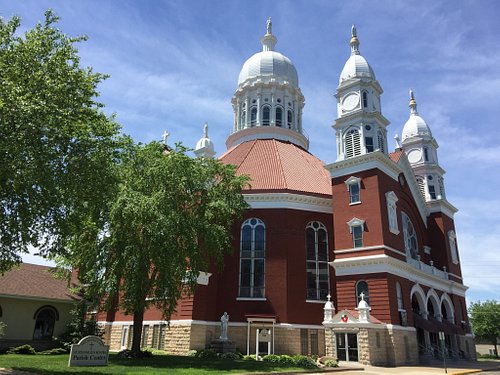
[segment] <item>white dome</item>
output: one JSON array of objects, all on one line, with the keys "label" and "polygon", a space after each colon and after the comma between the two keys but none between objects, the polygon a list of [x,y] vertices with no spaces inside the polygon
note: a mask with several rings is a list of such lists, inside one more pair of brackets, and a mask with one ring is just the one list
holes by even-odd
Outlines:
[{"label": "white dome", "polygon": [[375,75],[373,70],[364,57],[358,54],[352,54],[345,64],[340,76],[339,83],[342,83],[342,81],[353,78],[360,78],[365,77],[375,79]]},{"label": "white dome", "polygon": [[205,148],[209,149],[213,151],[214,149],[214,145],[212,141],[208,138],[203,137],[196,143],[196,147],[195,150],[199,150]]},{"label": "white dome", "polygon": [[411,89],[409,93],[410,99],[410,104],[409,102],[410,112],[410,116],[403,128],[402,135],[402,140],[403,142],[407,139],[414,137],[418,137],[430,139],[432,136],[431,130],[422,117],[419,116],[417,110],[417,103],[414,97],[414,93]]},{"label": "white dome", "polygon": [[263,52],[256,53],[245,62],[239,74],[238,85],[242,84],[249,79],[261,77],[265,79],[274,79],[280,83],[288,83],[297,88],[298,88],[298,75],[296,69],[290,59],[278,52],[274,51],[261,51]]},{"label": "white dome", "polygon": [[417,114],[411,114],[410,117],[405,124],[403,128],[402,135],[402,139],[403,141],[409,138],[415,137],[432,138],[432,134],[430,128],[423,119]]}]

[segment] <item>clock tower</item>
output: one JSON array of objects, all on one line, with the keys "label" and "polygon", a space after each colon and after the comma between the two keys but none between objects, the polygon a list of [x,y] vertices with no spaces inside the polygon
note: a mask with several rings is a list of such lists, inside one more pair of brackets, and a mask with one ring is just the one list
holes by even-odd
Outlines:
[{"label": "clock tower", "polygon": [[390,123],[381,113],[381,106],[380,97],[383,91],[375,76],[374,71],[359,51],[359,43],[355,25],[353,25],[350,43],[351,49],[351,55],[345,64],[340,76],[339,85],[336,92],[338,117],[333,127],[336,132],[337,156],[338,161],[376,151],[387,154],[387,136],[386,126]]}]

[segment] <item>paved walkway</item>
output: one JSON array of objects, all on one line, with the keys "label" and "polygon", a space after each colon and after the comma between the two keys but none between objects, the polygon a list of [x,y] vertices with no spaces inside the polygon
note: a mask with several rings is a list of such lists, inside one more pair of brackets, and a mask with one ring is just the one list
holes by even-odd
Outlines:
[{"label": "paved walkway", "polygon": [[[314,373],[308,372],[302,374],[315,375],[323,375],[327,374],[340,373],[339,375],[384,375],[388,374],[409,375],[422,375],[445,374],[445,371],[443,367],[408,366],[392,367],[365,366],[358,363],[350,363],[340,362],[339,368],[331,369]],[[488,375],[500,375],[500,360],[493,360],[489,361],[467,362],[453,362],[448,364],[447,375],[462,375],[478,373],[484,373]],[[33,375],[33,373],[24,372],[2,368],[0,368],[0,375]]]}]

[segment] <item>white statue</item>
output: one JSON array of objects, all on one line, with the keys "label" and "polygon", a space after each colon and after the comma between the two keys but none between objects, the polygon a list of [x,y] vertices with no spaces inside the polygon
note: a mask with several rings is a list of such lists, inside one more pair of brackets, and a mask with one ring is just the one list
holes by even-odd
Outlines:
[{"label": "white statue", "polygon": [[269,17],[266,23],[266,28],[267,34],[272,34],[272,21],[271,17]]},{"label": "white statue", "polygon": [[219,338],[221,340],[227,341],[228,340],[227,331],[228,326],[229,316],[226,311],[220,318],[221,324],[221,334]]}]

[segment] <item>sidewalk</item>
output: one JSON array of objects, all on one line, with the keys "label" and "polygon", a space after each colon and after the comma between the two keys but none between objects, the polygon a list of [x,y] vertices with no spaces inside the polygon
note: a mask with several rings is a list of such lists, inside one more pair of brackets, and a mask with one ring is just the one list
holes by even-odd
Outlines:
[{"label": "sidewalk", "polygon": [[[445,369],[441,366],[411,366],[389,367],[382,367],[363,365],[356,363],[339,362],[339,368],[325,370],[320,372],[308,373],[310,375],[315,375],[339,372],[339,375],[380,375],[393,374],[410,375],[445,374]],[[447,375],[462,375],[478,373],[490,371],[500,371],[500,361],[490,360],[489,361],[467,362],[452,362],[447,365]]]}]

